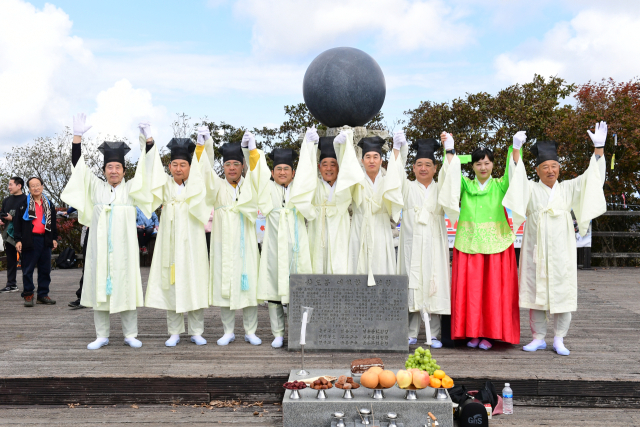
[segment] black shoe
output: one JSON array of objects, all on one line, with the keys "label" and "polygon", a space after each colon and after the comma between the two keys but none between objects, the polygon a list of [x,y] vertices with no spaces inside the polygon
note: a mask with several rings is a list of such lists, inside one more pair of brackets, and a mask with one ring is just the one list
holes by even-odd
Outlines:
[{"label": "black shoe", "polygon": [[56,301],[47,296],[43,297],[38,297],[36,303],[39,304],[51,305],[56,304]]},{"label": "black shoe", "polygon": [[78,300],[73,301],[68,304],[72,309],[79,309],[86,308],[86,307],[80,304],[80,299],[76,299]]},{"label": "black shoe", "polygon": [[0,289],[0,293],[18,292],[19,290],[16,284],[13,286],[7,286],[4,288]]}]

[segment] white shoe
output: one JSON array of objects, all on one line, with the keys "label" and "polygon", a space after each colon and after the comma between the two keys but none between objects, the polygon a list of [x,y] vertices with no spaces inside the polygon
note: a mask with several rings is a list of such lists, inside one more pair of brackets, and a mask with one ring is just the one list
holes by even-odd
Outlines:
[{"label": "white shoe", "polygon": [[432,338],[432,341],[431,348],[438,349],[442,347],[443,346],[441,342],[438,340],[434,338]]},{"label": "white shoe", "polygon": [[97,338],[95,341],[87,345],[87,349],[90,350],[96,350],[100,348],[109,344],[109,339],[107,338]]},{"label": "white shoe", "polygon": [[176,334],[177,335],[171,335],[169,339],[165,342],[165,345],[168,347],[175,347],[180,341],[180,336]]},{"label": "white shoe", "polygon": [[478,338],[474,338],[468,342],[467,345],[468,347],[473,348],[477,348],[480,342],[480,339]]},{"label": "white shoe", "polygon": [[544,340],[534,339],[532,342],[525,346],[523,346],[523,350],[529,352],[534,352],[538,350],[546,349],[546,343]]},{"label": "white shoe", "polygon": [[272,342],[271,346],[274,348],[281,348],[283,345],[283,337],[275,337],[275,338]]},{"label": "white shoe", "polygon": [[417,344],[417,338],[413,338],[409,337],[408,339],[408,343],[409,345],[413,345]]},{"label": "white shoe", "polygon": [[262,343],[261,339],[254,334],[249,334],[251,335],[245,335],[245,341],[250,343],[253,345],[259,345]]},{"label": "white shoe", "polygon": [[567,356],[570,354],[570,351],[564,346],[562,337],[554,337],[554,342],[553,347],[556,352],[558,355]]},{"label": "white shoe", "polygon": [[221,346],[225,346],[234,341],[235,340],[235,336],[232,332],[231,334],[224,334],[217,342],[217,344]]},{"label": "white shoe", "polygon": [[126,345],[128,345],[133,348],[138,348],[142,347],[142,345],[141,341],[135,338],[131,337],[132,338],[125,338],[124,342],[125,342]]},{"label": "white shoe", "polygon": [[195,343],[197,345],[206,345],[207,343],[206,339],[205,339],[200,335],[193,335],[195,336],[191,336],[191,342]]},{"label": "white shoe", "polygon": [[488,341],[484,339],[479,343],[479,348],[484,350],[488,350],[492,348],[492,344]]}]

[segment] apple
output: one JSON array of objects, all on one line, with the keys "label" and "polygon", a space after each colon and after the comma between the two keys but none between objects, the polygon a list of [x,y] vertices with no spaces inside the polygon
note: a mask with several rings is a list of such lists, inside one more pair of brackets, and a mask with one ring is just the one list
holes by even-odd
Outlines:
[{"label": "apple", "polygon": [[413,375],[413,382],[414,386],[418,389],[422,389],[428,387],[430,383],[430,377],[427,371],[420,371],[418,372],[414,372]]},{"label": "apple", "polygon": [[409,387],[412,383],[413,379],[413,376],[411,372],[404,370],[399,370],[396,375],[397,383],[399,387],[404,389],[405,388]]}]

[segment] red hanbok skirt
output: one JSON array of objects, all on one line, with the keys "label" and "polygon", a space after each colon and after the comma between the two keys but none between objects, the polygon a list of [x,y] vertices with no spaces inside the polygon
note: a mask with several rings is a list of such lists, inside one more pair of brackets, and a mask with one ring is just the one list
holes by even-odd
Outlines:
[{"label": "red hanbok skirt", "polygon": [[453,249],[451,307],[451,333],[453,339],[478,338],[491,338],[518,345],[520,341],[520,328],[518,278],[514,246],[512,245],[502,253],[492,254],[469,254]]}]

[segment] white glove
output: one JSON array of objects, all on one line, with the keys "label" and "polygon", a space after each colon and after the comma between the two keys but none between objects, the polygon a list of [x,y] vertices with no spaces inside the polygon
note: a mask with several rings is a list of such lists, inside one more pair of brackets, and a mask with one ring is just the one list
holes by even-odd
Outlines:
[{"label": "white glove", "polygon": [[205,141],[207,140],[211,137],[209,128],[206,126],[202,126],[197,128],[197,145],[204,145]]},{"label": "white glove", "polygon": [[454,149],[454,140],[451,134],[444,131],[441,135],[441,139],[443,143],[445,148],[445,152]]},{"label": "white glove", "polygon": [[314,126],[307,129],[305,137],[308,143],[317,144],[319,141],[319,136],[316,129],[314,124]]},{"label": "white glove", "polygon": [[242,138],[241,147],[243,148],[247,148],[251,151],[255,149],[256,149],[256,144],[254,135],[250,132],[246,131]]},{"label": "white glove", "polygon": [[600,148],[604,147],[607,134],[607,126],[606,122],[602,121],[595,124],[595,134],[588,130],[587,131],[593,143],[596,148]]},{"label": "white glove", "polygon": [[407,145],[406,135],[405,137],[404,131],[399,131],[394,133],[393,138],[393,147],[395,150],[399,150],[403,147],[401,146]]},{"label": "white glove", "polygon": [[140,133],[144,135],[145,139],[149,139],[152,138],[152,133],[151,126],[149,122],[140,122],[139,125]]},{"label": "white glove", "polygon": [[519,150],[526,141],[526,132],[524,131],[518,131],[513,137],[513,148],[517,150]]},{"label": "white glove", "polygon": [[73,117],[73,136],[81,136],[89,130],[92,126],[90,125],[86,126],[86,114],[80,113]]},{"label": "white glove", "polygon": [[334,143],[340,144],[344,144],[347,140],[347,135],[345,131],[341,131],[334,139]]}]

